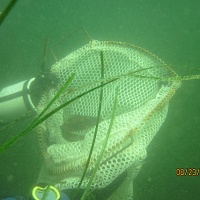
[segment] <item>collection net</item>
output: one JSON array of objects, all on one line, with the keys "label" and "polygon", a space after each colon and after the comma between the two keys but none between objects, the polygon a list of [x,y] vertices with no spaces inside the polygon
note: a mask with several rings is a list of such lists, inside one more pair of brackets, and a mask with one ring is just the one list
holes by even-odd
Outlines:
[{"label": "collection net", "polygon": [[[172,69],[156,56],[149,52],[139,47],[119,42],[106,42],[92,41],[92,42],[73,52],[62,59],[51,67],[51,73],[55,75],[58,81],[57,87],[53,88],[44,95],[38,108],[39,113],[49,101],[54,97],[58,90],[68,79],[73,74],[75,74],[73,81],[66,90],[56,101],[51,108],[51,110],[88,90],[108,81],[114,80],[103,87],[102,106],[97,135],[89,166],[85,177],[81,187],[85,189],[99,155],[107,133],[111,118],[116,89],[118,88],[118,100],[115,118],[104,154],[91,186],[92,189],[98,188],[103,188],[110,184],[121,174],[125,171],[128,171],[129,175],[116,193],[117,197],[122,199],[119,193],[123,193],[123,199],[132,199],[132,180],[137,174],[146,155],[146,149],[165,119],[168,111],[168,102],[180,85],[180,81],[174,79],[177,75]],[[40,178],[48,180],[60,189],[68,189],[77,188],[82,176],[88,158],[94,135],[98,112],[100,89],[96,89],[73,102],[64,108],[57,112],[38,127],[39,140],[44,157],[45,163]],[[126,193],[127,197],[124,197],[124,190],[128,190]],[[104,68],[102,78],[102,64]],[[112,197],[116,200],[116,195]]]}]

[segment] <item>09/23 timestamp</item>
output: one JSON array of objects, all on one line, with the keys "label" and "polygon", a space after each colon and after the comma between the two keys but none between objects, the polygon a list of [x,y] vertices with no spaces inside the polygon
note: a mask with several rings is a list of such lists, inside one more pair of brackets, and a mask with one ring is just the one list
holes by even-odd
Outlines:
[{"label": "09/23 timestamp", "polygon": [[199,176],[200,174],[200,168],[177,168],[176,171],[176,175],[179,176]]}]

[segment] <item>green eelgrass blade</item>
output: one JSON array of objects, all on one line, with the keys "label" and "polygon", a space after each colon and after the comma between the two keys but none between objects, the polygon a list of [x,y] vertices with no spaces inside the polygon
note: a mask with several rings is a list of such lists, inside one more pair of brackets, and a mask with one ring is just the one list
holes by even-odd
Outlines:
[{"label": "green eelgrass blade", "polygon": [[10,122],[4,126],[0,129],[0,133],[4,130],[11,126],[12,125],[18,122],[23,119],[29,114],[32,112],[30,110],[27,114],[26,112],[25,114]]},{"label": "green eelgrass blade", "polygon": [[[0,146],[0,153],[4,151],[6,149],[12,144],[17,141],[17,140],[35,127],[41,123],[49,117],[61,109],[68,105],[74,101],[90,92],[91,92],[110,83],[115,81],[121,78],[128,76],[132,76],[133,73],[133,77],[137,78],[148,78],[153,79],[170,81],[179,80],[185,80],[196,79],[200,79],[200,75],[195,75],[182,77],[176,76],[178,77],[150,77],[137,75],[134,73],[149,69],[154,67],[148,67],[150,68],[142,69],[138,70],[121,75],[120,76],[105,80],[99,80],[100,82],[104,81],[106,82],[102,84],[87,91],[64,103],[43,117],[41,117],[46,111],[50,106],[51,105],[47,105],[47,109],[46,107],[39,116],[24,130],[14,137],[12,138],[7,142]],[[49,103],[53,103],[55,101],[51,100],[53,101]],[[58,93],[62,93],[60,90]],[[67,86],[69,84],[66,84],[66,88]]]},{"label": "green eelgrass blade", "polygon": [[91,175],[88,183],[81,198],[81,200],[83,200],[87,199],[88,194],[92,183],[96,173],[98,169],[104,153],[111,131],[113,125],[116,112],[118,97],[118,89],[117,87],[116,92],[114,103],[113,109],[111,117],[111,119],[107,133],[99,156],[98,157],[95,167]]},{"label": "green eelgrass blade", "polygon": [[0,25],[1,25],[11,10],[14,6],[17,1],[18,0],[11,0],[3,11],[0,15]]},{"label": "green eelgrass blade", "polygon": [[[106,82],[107,83],[102,84],[87,91],[64,103],[53,110],[47,114],[43,117],[41,117],[41,113],[25,130],[24,130],[18,134],[14,137],[9,140],[9,141],[5,143],[1,146],[0,147],[0,153],[1,153],[6,150],[9,146],[16,142],[19,138],[23,136],[28,132],[44,121],[55,113],[57,112],[74,101],[83,96],[93,91],[110,83],[119,79],[120,78],[115,78],[111,80]],[[46,111],[42,111],[43,114]]]},{"label": "green eelgrass blade", "polygon": [[115,78],[111,80],[106,82],[87,91],[82,93],[83,94],[78,95],[70,100],[64,103],[53,110],[47,114],[43,117],[42,117],[35,123],[34,127],[38,125],[54,114],[63,108],[76,100],[89,93],[97,89],[105,86],[106,85],[119,79],[120,78]]},{"label": "green eelgrass blade", "polygon": [[[125,76],[144,70],[143,68],[142,70],[138,70],[134,72],[131,72],[129,73],[118,77],[112,78],[108,80],[104,83],[85,92],[66,102],[56,108],[44,116],[42,118],[42,116],[46,111],[53,103],[64,90],[72,80],[74,76],[73,74],[69,79],[68,79],[64,85],[58,92],[54,98],[52,100],[47,106],[39,115],[28,127],[18,134],[2,145],[0,147],[0,153],[1,153],[5,150],[11,145],[16,142],[16,141],[27,133],[38,125],[57,112],[74,101],[90,92],[91,92],[110,83],[119,79]],[[101,59],[102,61],[102,58]]]},{"label": "green eelgrass blade", "polygon": [[[98,127],[100,120],[101,111],[102,107],[103,91],[103,87],[101,87],[99,99],[99,104],[98,111],[97,120],[94,133],[93,139],[89,154],[85,168],[82,176],[78,186],[77,189],[77,193],[76,193],[74,198],[76,198],[77,195],[85,176],[90,162],[95,143],[98,130]],[[101,51],[101,79],[105,78],[104,77],[104,64],[103,55],[103,51]],[[100,83],[103,84],[103,83],[104,82]]]},{"label": "green eelgrass blade", "polygon": [[73,73],[71,77],[70,75],[70,77],[57,93],[55,96],[50,102],[36,118],[30,125],[21,132],[19,133],[8,141],[1,146],[0,147],[0,153],[1,153],[5,150],[11,145],[14,143],[20,138],[26,134],[31,130],[38,125],[38,122],[40,119],[44,114],[56,100],[63,92],[68,86],[72,81],[74,77],[74,75]]},{"label": "green eelgrass blade", "polygon": [[[93,88],[87,91],[82,93],[83,94],[78,95],[70,100],[62,104],[47,114],[43,117],[41,118],[36,122],[34,127],[38,125],[51,116],[60,110],[74,101],[91,92],[99,88],[103,87],[108,84],[113,82],[121,78],[129,76],[134,73],[148,69],[152,68],[154,67],[149,67],[151,68],[142,69],[124,74],[120,76],[115,77],[107,79],[101,79],[97,82],[101,81],[100,85]],[[102,83],[104,81],[106,82]]]},{"label": "green eelgrass blade", "polygon": [[41,200],[49,200],[47,198],[49,191],[50,185],[46,185],[48,186],[46,187],[43,195]]},{"label": "green eelgrass blade", "polygon": [[40,114],[39,113],[38,119],[45,113],[56,100],[64,91],[72,81],[75,75],[76,74],[72,74],[69,78],[57,93],[50,102],[43,110]]}]

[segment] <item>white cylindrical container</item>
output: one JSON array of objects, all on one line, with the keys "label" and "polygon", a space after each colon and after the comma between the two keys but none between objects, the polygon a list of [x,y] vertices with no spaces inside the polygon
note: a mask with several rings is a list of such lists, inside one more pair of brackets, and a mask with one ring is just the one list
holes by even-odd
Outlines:
[{"label": "white cylindrical container", "polygon": [[36,110],[35,106],[34,106],[30,96],[30,87],[31,83],[36,79],[34,78],[32,78],[32,79],[24,81],[21,82],[4,88],[0,91],[0,120],[4,122],[8,122],[14,120],[32,110]]}]

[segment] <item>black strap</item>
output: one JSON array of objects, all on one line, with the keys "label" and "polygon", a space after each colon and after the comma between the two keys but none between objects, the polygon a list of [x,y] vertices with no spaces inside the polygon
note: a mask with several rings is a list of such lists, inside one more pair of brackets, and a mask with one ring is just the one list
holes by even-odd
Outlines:
[{"label": "black strap", "polygon": [[29,89],[27,87],[29,81],[26,81],[23,86],[22,93],[23,98],[24,102],[25,105],[27,110],[29,111],[32,110],[32,107],[28,98],[28,96],[30,93]]}]

